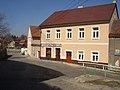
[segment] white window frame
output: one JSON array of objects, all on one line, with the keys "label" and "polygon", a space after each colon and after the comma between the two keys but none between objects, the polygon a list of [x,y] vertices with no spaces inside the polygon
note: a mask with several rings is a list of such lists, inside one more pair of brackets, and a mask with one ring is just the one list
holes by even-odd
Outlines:
[{"label": "white window frame", "polygon": [[[73,35],[72,30],[71,28],[67,28],[66,33],[66,39],[72,39]],[[72,38],[68,37],[68,33],[69,33],[69,37],[71,32],[71,37]],[[70,29],[71,29],[71,31],[67,31]]]},{"label": "white window frame", "polygon": [[[80,61],[84,61],[85,55],[85,54],[84,50],[78,50],[77,53],[77,59]],[[83,52],[83,59],[79,59],[79,55],[80,53],[78,52]]]},{"label": "white window frame", "polygon": [[[55,39],[61,39],[61,30],[60,29],[56,29],[55,38]],[[57,33],[59,37],[60,38],[57,38]],[[57,32],[57,30],[60,30],[60,32]]]},{"label": "white window frame", "polygon": [[[84,27],[80,27],[78,30],[78,39],[85,39],[85,29]],[[83,36],[82,34],[84,33],[84,36],[84,37],[81,37],[80,38],[80,34],[81,32],[81,36]],[[80,29],[83,29],[83,31],[80,31]]]},{"label": "white window frame", "polygon": [[[93,26],[92,28],[92,32],[91,36],[92,34],[92,39],[99,39],[100,37],[100,27],[98,26]],[[98,30],[94,30],[94,28],[98,28]],[[94,37],[93,38],[94,33],[95,31],[95,37]],[[97,33],[98,31],[98,37],[96,37],[97,36],[96,32]]]},{"label": "white window frame", "polygon": [[[51,31],[49,30],[46,30],[46,40],[47,39],[50,39],[51,35]],[[49,38],[47,37],[48,33],[50,36]],[[47,31],[50,31],[49,33]]]},{"label": "white window frame", "polygon": [[[100,56],[100,55],[99,51],[93,51],[91,51],[91,62],[99,62]],[[94,54],[93,53],[93,52],[96,53],[98,53],[98,59],[98,61],[94,60],[96,61],[93,61],[93,55],[94,55],[95,55],[96,58],[97,55],[96,55]]]}]

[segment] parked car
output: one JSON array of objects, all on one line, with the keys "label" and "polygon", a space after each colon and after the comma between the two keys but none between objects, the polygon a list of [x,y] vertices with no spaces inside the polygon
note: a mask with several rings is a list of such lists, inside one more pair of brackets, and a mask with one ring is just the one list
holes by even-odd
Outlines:
[{"label": "parked car", "polygon": [[23,55],[27,55],[27,48],[23,48],[25,47],[21,48],[21,54]]}]

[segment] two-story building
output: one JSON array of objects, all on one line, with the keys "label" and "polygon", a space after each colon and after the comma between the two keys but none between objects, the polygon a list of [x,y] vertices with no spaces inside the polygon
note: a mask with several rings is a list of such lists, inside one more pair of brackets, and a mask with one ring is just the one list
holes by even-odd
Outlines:
[{"label": "two-story building", "polygon": [[54,13],[49,17],[42,23],[39,26],[42,32],[41,35],[41,46],[40,50],[41,54],[41,58],[46,59],[46,58],[49,59],[60,60],[69,62],[76,61],[93,62],[109,64],[114,65],[115,62],[113,58],[111,52],[111,48],[114,46],[111,46],[112,39],[109,34],[113,31],[112,28],[113,21],[119,19],[116,2],[115,4],[115,1],[114,3],[102,5],[87,7],[80,7],[75,9],[59,11]]},{"label": "two-story building", "polygon": [[27,42],[28,40],[27,44],[28,54],[29,56],[39,58],[40,56],[39,57],[40,53],[40,34],[39,27],[37,26],[30,26],[28,32],[28,37]]}]

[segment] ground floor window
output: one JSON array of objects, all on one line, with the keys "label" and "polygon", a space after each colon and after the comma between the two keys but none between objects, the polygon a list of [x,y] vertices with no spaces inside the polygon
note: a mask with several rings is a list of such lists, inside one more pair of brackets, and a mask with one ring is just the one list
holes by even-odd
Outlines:
[{"label": "ground floor window", "polygon": [[78,51],[78,59],[83,61],[84,59],[84,52],[82,51]]},{"label": "ground floor window", "polygon": [[94,62],[98,62],[99,60],[99,52],[92,52],[92,61]]}]

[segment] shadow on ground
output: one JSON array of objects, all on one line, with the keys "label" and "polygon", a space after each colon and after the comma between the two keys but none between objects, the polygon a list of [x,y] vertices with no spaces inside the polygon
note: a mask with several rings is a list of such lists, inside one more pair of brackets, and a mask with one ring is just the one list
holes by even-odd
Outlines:
[{"label": "shadow on ground", "polygon": [[6,57],[2,58],[0,58],[0,61],[4,61],[13,56],[11,55],[7,55]]},{"label": "shadow on ground", "polygon": [[44,81],[56,78],[63,75],[63,74],[57,71],[50,69],[39,66],[34,65],[26,63],[16,61],[8,60],[6,61],[2,61],[2,64],[0,61],[0,90],[63,90],[58,87],[54,86],[50,86],[42,82],[43,81]]}]

